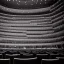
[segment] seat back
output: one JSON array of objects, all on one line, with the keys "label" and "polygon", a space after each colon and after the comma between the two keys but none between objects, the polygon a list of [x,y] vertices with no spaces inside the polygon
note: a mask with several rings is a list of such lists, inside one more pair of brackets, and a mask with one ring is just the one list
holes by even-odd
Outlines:
[{"label": "seat back", "polygon": [[5,58],[19,58],[20,56],[20,54],[5,54]]},{"label": "seat back", "polygon": [[64,64],[64,57],[57,57],[55,58],[59,59],[59,64],[62,64],[60,63]]},{"label": "seat back", "polygon": [[0,51],[0,56],[1,60],[3,57],[5,60],[5,55],[6,51]]},{"label": "seat back", "polygon": [[10,64],[13,64],[13,59],[15,58],[19,58],[20,56],[20,54],[7,54],[6,53],[5,58],[10,58]]},{"label": "seat back", "polygon": [[20,52],[16,51],[6,51],[5,54],[18,54]]},{"label": "seat back", "polygon": [[37,60],[38,64],[41,64],[41,59],[48,58],[48,54],[36,54],[36,55],[38,59],[37,58],[38,62]]},{"label": "seat back", "polygon": [[34,58],[34,55],[32,54],[26,53],[28,54],[23,54],[21,58]]},{"label": "seat back", "polygon": [[40,59],[41,59],[44,58],[42,59],[48,58],[48,54],[36,54],[36,56]]},{"label": "seat back", "polygon": [[14,58],[14,64],[37,64],[37,57],[33,58]]},{"label": "seat back", "polygon": [[60,55],[58,54],[50,54],[49,58],[53,59],[54,57],[54,59]]},{"label": "seat back", "polygon": [[61,57],[64,57],[64,54],[63,53],[58,55]]},{"label": "seat back", "polygon": [[0,56],[1,60],[3,57],[3,55],[1,53]]},{"label": "seat back", "polygon": [[0,64],[10,64],[10,59],[0,59]]},{"label": "seat back", "polygon": [[58,64],[59,59],[42,59],[41,64]]}]

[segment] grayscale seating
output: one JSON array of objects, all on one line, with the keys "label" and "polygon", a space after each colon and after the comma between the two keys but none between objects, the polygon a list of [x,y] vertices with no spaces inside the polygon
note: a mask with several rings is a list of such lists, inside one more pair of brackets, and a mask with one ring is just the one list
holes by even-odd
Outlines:
[{"label": "grayscale seating", "polygon": [[59,59],[42,59],[41,62],[41,64],[58,64]]},{"label": "grayscale seating", "polygon": [[45,59],[49,58],[48,54],[36,54],[37,58],[38,56],[38,62],[37,60],[38,64],[41,64],[41,59]]},{"label": "grayscale seating", "polygon": [[2,53],[1,55],[0,53],[0,59],[4,58],[3,57]]},{"label": "grayscale seating", "polygon": [[34,58],[34,55],[33,54],[25,53],[21,55],[21,58]]},{"label": "grayscale seating", "polygon": [[60,63],[64,64],[64,0],[0,0],[0,64],[10,64],[8,63],[13,64],[56,64]]},{"label": "grayscale seating", "polygon": [[48,54],[36,54],[37,57],[41,59],[43,59],[41,58],[45,59],[49,57]]},{"label": "grayscale seating", "polygon": [[0,64],[10,64],[10,59],[0,59]]},{"label": "grayscale seating", "polygon": [[49,57],[52,59],[53,57],[54,59],[59,56],[59,54],[55,54],[53,53],[52,55],[51,53]]},{"label": "grayscale seating", "polygon": [[9,58],[10,60],[10,64],[13,64],[13,59],[15,58],[19,58],[20,56],[20,54],[5,54],[5,58]]},{"label": "grayscale seating", "polygon": [[55,58],[59,59],[59,64],[64,64],[64,57],[57,57]]},{"label": "grayscale seating", "polygon": [[14,64],[37,64],[37,57],[33,58],[14,58]]}]

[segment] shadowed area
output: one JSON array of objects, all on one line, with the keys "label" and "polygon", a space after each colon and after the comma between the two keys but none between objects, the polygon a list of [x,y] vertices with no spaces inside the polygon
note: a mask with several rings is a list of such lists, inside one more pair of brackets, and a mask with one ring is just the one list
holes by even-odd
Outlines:
[{"label": "shadowed area", "polygon": [[6,7],[18,9],[29,9],[42,8],[48,7],[52,5],[59,0],[0,0],[0,5],[2,5]]}]

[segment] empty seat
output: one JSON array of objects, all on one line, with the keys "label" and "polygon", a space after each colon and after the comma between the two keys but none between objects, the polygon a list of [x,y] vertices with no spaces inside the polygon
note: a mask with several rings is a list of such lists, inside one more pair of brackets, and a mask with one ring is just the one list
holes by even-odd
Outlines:
[{"label": "empty seat", "polygon": [[33,58],[14,58],[14,64],[37,64],[37,57]]},{"label": "empty seat", "polygon": [[1,60],[3,57],[3,55],[1,53],[0,56]]},{"label": "empty seat", "polygon": [[36,54],[37,57],[42,59],[43,58],[48,58],[48,54]]},{"label": "empty seat", "polygon": [[21,58],[34,58],[34,55],[33,54],[25,53],[21,55]]},{"label": "empty seat", "polygon": [[41,64],[58,64],[59,59],[42,59]]},{"label": "empty seat", "polygon": [[58,55],[61,57],[64,57],[64,54],[62,53]]},{"label": "empty seat", "polygon": [[6,53],[5,58],[10,58],[10,64],[13,64],[13,59],[15,58],[19,58],[20,56],[20,54],[7,54]]},{"label": "empty seat", "polygon": [[59,64],[64,64],[64,57],[57,57],[55,58],[59,59]]},{"label": "empty seat", "polygon": [[18,54],[20,52],[14,51],[9,51],[5,52],[5,54]]},{"label": "empty seat", "polygon": [[60,55],[58,54],[50,54],[49,58],[52,58],[50,59],[54,58],[54,59]]},{"label": "empty seat", "polygon": [[41,64],[41,59],[42,59],[46,58],[44,59],[48,58],[48,54],[36,54],[36,55],[38,59],[38,64]]},{"label": "empty seat", "polygon": [[20,54],[5,54],[5,58],[16,58],[20,57]]},{"label": "empty seat", "polygon": [[0,64],[10,64],[10,59],[0,59]]},{"label": "empty seat", "polygon": [[7,51],[0,51],[0,55],[1,53],[0,58],[5,58],[5,52]]}]

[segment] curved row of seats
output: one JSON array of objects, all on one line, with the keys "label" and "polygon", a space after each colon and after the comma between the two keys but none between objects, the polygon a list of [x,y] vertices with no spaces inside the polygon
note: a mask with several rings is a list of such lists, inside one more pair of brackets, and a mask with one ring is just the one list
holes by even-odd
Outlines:
[{"label": "curved row of seats", "polygon": [[[38,64],[37,61],[37,59],[35,58],[24,59],[18,58],[14,58],[13,64]],[[43,59],[41,60],[41,64],[57,64],[57,63],[61,64],[62,63],[63,64],[64,62],[64,56],[62,59],[61,56],[58,60],[58,58],[54,59]],[[0,59],[0,63],[3,64],[7,63],[5,64],[11,64],[10,61],[10,59]]]},{"label": "curved row of seats", "polygon": [[6,64],[4,63],[9,64],[23,64],[21,63],[26,64],[55,64],[63,62],[62,64],[64,63],[63,60],[64,62],[64,54],[63,53],[59,54],[60,53],[56,54],[51,53],[53,54],[35,54],[37,55],[26,53],[20,53],[20,54],[17,52],[12,52],[6,51],[8,52],[3,52],[1,53],[0,51],[0,63],[2,64]]}]

